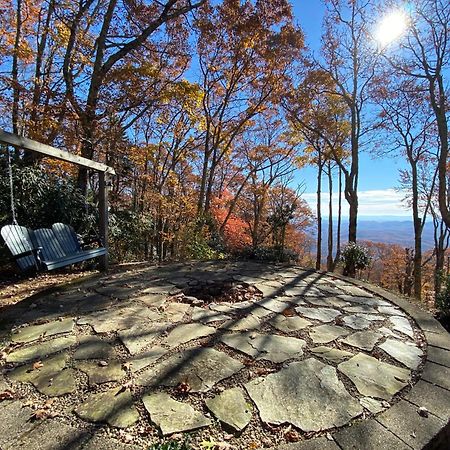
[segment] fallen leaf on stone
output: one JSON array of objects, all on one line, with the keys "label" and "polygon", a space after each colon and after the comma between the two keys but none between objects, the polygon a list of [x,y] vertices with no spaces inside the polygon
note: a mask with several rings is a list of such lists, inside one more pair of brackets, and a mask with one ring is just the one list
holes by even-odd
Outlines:
[{"label": "fallen leaf on stone", "polygon": [[255,442],[251,442],[249,445],[249,450],[255,450],[260,446]]},{"label": "fallen leaf on stone", "polygon": [[416,438],[416,433],[413,431],[411,434],[412,439],[413,438]]},{"label": "fallen leaf on stone", "polygon": [[265,368],[265,367],[263,368],[255,368],[254,370],[255,374],[259,376],[268,374],[269,373],[273,372],[274,371],[270,368]]},{"label": "fallen leaf on stone", "polygon": [[326,433],[326,438],[331,441],[332,441],[334,440],[331,434],[330,433]]},{"label": "fallen leaf on stone", "polygon": [[215,450],[222,450],[227,449],[231,449],[234,447],[230,444],[225,442],[218,442],[217,444],[216,442]]},{"label": "fallen leaf on stone", "polygon": [[285,439],[289,442],[296,442],[300,440],[300,436],[298,432],[296,430],[292,429],[292,426],[289,426],[284,432]]},{"label": "fallen leaf on stone", "polygon": [[54,403],[55,399],[47,399],[45,403],[44,404],[43,409],[49,409],[52,405]]},{"label": "fallen leaf on stone", "polygon": [[427,408],[423,407],[419,407],[418,411],[417,411],[420,416],[426,418],[427,418],[429,414]]},{"label": "fallen leaf on stone", "polygon": [[394,379],[402,383],[406,383],[404,382],[408,381],[400,377],[394,376]]},{"label": "fallen leaf on stone", "polygon": [[55,417],[56,414],[46,409],[39,409],[35,411],[30,418],[31,421],[39,420],[43,420],[49,418]]},{"label": "fallen leaf on stone", "polygon": [[0,401],[9,400],[14,399],[14,392],[8,389],[0,393]]},{"label": "fallen leaf on stone", "polygon": [[124,383],[121,388],[117,393],[116,395],[118,395],[128,389],[130,389],[134,386],[133,385],[132,381],[127,381],[129,382]]},{"label": "fallen leaf on stone", "polygon": [[[153,430],[154,429],[150,426],[143,426],[138,429],[139,434],[144,435],[150,434]],[[173,439],[173,436],[172,437]]]},{"label": "fallen leaf on stone", "polygon": [[291,317],[296,316],[296,312],[294,308],[286,308],[286,309],[282,311],[282,314],[287,317]]},{"label": "fallen leaf on stone", "polygon": [[177,385],[176,389],[178,393],[184,394],[188,393],[191,389],[191,387],[188,382],[181,382]]},{"label": "fallen leaf on stone", "polygon": [[123,438],[126,443],[128,443],[132,442],[133,438],[134,437],[130,434],[128,433],[124,435]]},{"label": "fallen leaf on stone", "polygon": [[280,429],[266,422],[263,423],[264,428],[265,428],[274,433],[278,432],[279,430]]},{"label": "fallen leaf on stone", "polygon": [[345,325],[345,323],[343,319],[344,318],[338,317],[335,320],[336,325],[346,326]]},{"label": "fallen leaf on stone", "polygon": [[33,370],[37,370],[43,367],[44,366],[42,362],[43,361],[35,361],[37,362],[33,363],[33,367],[32,365]]},{"label": "fallen leaf on stone", "polygon": [[100,367],[104,367],[108,366],[108,362],[103,360],[102,360],[98,362],[98,364]]}]

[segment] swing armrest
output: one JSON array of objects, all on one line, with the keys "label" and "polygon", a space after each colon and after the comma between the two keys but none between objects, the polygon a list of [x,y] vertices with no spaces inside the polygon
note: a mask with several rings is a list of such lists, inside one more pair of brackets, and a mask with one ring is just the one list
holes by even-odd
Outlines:
[{"label": "swing armrest", "polygon": [[34,256],[37,260],[39,257],[39,253],[41,252],[42,248],[43,247],[37,247],[37,248],[27,251],[14,255],[13,254],[13,259],[16,260],[23,257],[30,256]]}]

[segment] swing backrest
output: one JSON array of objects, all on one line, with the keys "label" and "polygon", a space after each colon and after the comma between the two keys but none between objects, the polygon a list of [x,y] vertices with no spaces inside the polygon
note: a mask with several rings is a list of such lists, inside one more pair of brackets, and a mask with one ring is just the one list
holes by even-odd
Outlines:
[{"label": "swing backrest", "polygon": [[[35,269],[37,266],[37,262],[34,253],[37,246],[33,238],[33,231],[29,230],[25,227],[17,225],[7,225],[2,227],[0,232],[8,248],[22,271],[26,271],[30,269]],[[20,255],[26,255],[24,256],[18,256]]]},{"label": "swing backrest", "polygon": [[69,225],[61,223],[56,223],[52,225],[52,229],[55,234],[65,253],[71,255],[82,251],[81,247],[76,234],[73,228]]},{"label": "swing backrest", "polygon": [[34,238],[41,252],[41,257],[43,261],[53,261],[66,256],[66,253],[61,245],[52,229],[45,228],[41,228],[34,231]]}]

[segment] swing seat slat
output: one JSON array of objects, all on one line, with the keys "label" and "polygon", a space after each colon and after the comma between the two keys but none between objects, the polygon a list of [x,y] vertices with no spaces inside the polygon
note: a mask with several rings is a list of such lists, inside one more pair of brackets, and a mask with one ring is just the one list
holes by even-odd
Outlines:
[{"label": "swing seat slat", "polygon": [[37,264],[36,253],[38,250],[32,239],[32,236],[29,230],[25,227],[17,225],[7,225],[2,228],[0,233],[17,264],[22,271],[26,271],[32,269],[37,269]]},{"label": "swing seat slat", "polygon": [[52,228],[42,228],[34,231],[18,225],[6,225],[1,230],[1,234],[5,242],[21,270],[39,269],[52,270],[70,265],[94,258],[102,256],[107,254],[107,250],[103,247],[85,250],[81,248],[75,232],[72,227],[64,224],[54,224]]}]

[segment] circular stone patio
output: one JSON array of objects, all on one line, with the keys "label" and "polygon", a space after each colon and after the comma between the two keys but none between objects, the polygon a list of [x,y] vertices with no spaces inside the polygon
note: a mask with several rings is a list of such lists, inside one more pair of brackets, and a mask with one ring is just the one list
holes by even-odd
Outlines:
[{"label": "circular stone patio", "polygon": [[28,299],[1,312],[2,374],[0,381],[0,449],[144,449],[157,442],[188,439],[192,448],[360,449],[448,448],[450,409],[450,336],[434,319],[417,307],[378,288],[331,274],[304,270],[297,267],[241,262],[209,262],[159,266],[139,266],[121,273],[93,278],[55,293]]}]

